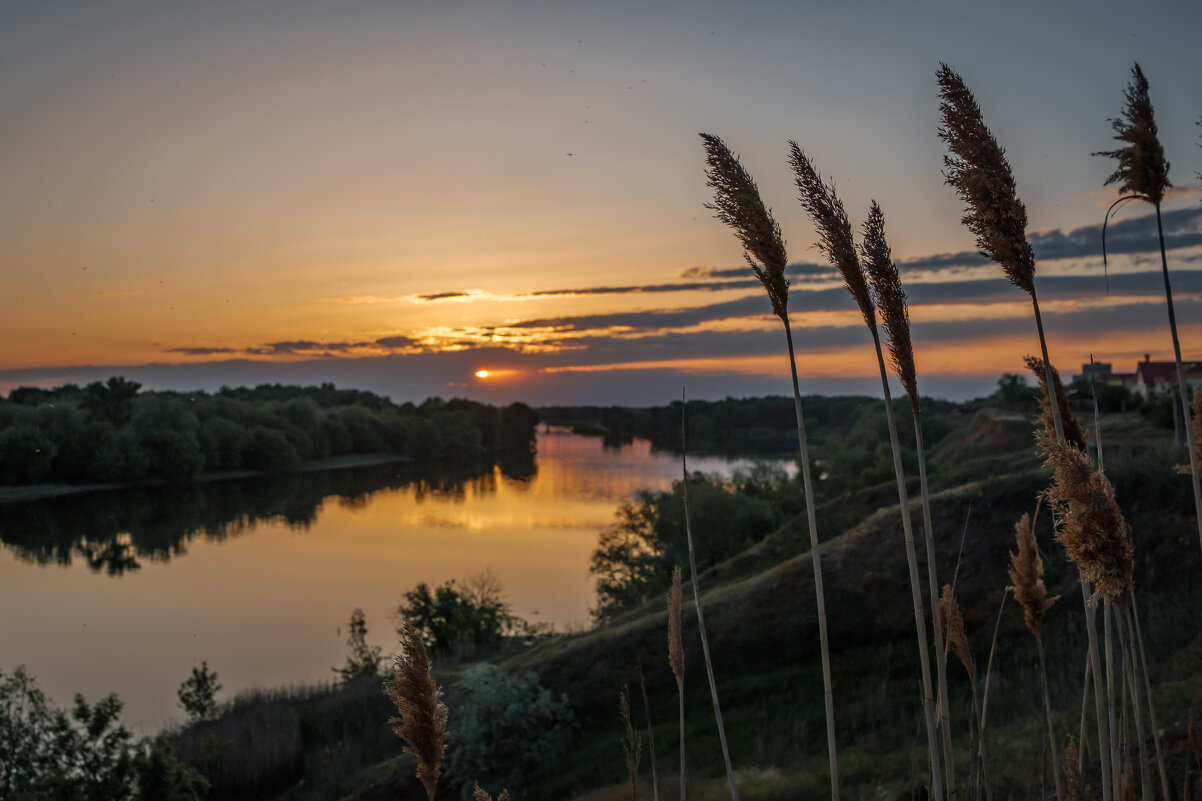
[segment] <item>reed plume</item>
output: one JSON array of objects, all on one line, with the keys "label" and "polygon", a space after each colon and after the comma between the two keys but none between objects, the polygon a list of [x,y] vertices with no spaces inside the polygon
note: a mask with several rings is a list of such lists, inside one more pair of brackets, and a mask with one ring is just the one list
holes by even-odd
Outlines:
[{"label": "reed plume", "polygon": [[1042,617],[1056,602],[1060,596],[1047,597],[1047,589],[1043,579],[1043,567],[1029,517],[1025,513],[1015,528],[1018,551],[1010,554],[1011,567],[1008,572],[1015,598],[1022,608],[1026,625],[1035,637],[1040,638]]},{"label": "reed plume", "polygon": [[[799,459],[804,488],[819,630],[819,640],[823,676],[828,755],[832,801],[840,800],[839,777],[825,599],[816,517],[816,506],[792,334],[787,310],[788,282],[783,273],[787,262],[785,246],[779,227],[761,198],[754,182],[720,137],[701,133],[707,153],[707,185],[715,189],[715,203],[706,206],[715,211],[717,218],[733,228],[745,251],[744,256],[767,292],[773,312],[781,319],[785,333],[791,371],[799,450]],[[731,779],[732,796],[735,791],[732,774]]]},{"label": "reed plume", "polygon": [[399,651],[395,658],[393,678],[385,683],[385,691],[401,715],[388,721],[394,724],[394,731],[406,744],[404,751],[413,754],[418,760],[416,775],[426,789],[429,799],[433,801],[446,746],[448,710],[441,700],[442,693],[431,676],[429,659],[420,635],[407,619],[401,618],[398,628]]},{"label": "reed plume", "polygon": [[976,678],[975,664],[969,646],[963,618],[951,584],[945,584],[940,599],[939,610],[942,629],[946,632],[946,637],[950,648],[957,656],[969,675],[971,681],[975,684]]},{"label": "reed plume", "polygon": [[789,283],[784,274],[787,261],[786,250],[780,227],[761,198],[756,183],[721,138],[710,134],[701,133],[707,155],[707,186],[714,188],[714,202],[705,207],[715,212],[715,217],[732,228],[745,250],[744,257],[768,294],[773,312],[784,320],[787,316],[787,299]]},{"label": "reed plume", "polygon": [[[903,387],[910,405],[915,435],[927,562],[928,592],[932,610],[939,606],[939,588],[924,438],[907,299],[885,235],[883,211],[874,199],[862,228],[863,237],[859,251],[875,305],[885,329],[891,366]],[[950,773],[953,762],[950,725],[945,721],[948,698],[945,645],[940,627],[933,625],[933,638],[937,661],[938,695],[936,717],[937,727],[942,729],[945,767]],[[954,777],[949,776],[949,796],[954,788]]]},{"label": "reed plume", "polygon": [[[1105,185],[1118,183],[1120,196],[1106,212],[1103,229],[1103,256],[1106,263],[1106,228],[1112,212],[1127,200],[1144,200],[1155,208],[1168,317],[1175,358],[1181,413],[1186,414],[1190,407],[1189,393],[1181,352],[1164,241],[1161,206],[1165,191],[1171,184],[1168,178],[1169,164],[1160,143],[1149,93],[1149,84],[1137,62],[1132,69],[1132,78],[1124,93],[1125,105],[1120,117],[1111,120],[1114,136],[1123,145],[1115,150],[1094,152],[1094,156],[1104,156],[1117,159],[1116,170],[1107,178]],[[1199,540],[1202,547],[1202,484],[1197,443],[1190,443],[1188,448]]]},{"label": "reed plume", "polygon": [[1053,483],[1045,493],[1056,515],[1056,538],[1064,547],[1069,557],[1102,597],[1117,605],[1125,603],[1132,589],[1133,549],[1124,517],[1115,500],[1113,488],[1105,475],[1095,469],[1086,455],[1074,447],[1042,437],[1039,444],[1054,472]]},{"label": "reed plume", "polygon": [[1041,425],[1048,436],[1055,436],[1055,417],[1052,411],[1049,399],[1051,395],[1048,391],[1048,374],[1052,378],[1060,420],[1063,426],[1065,441],[1083,451],[1088,449],[1086,436],[1067,401],[1067,395],[1058,372],[1054,367],[1048,368],[1040,358],[1028,355],[1023,361],[1036,377],[1042,394],[1040,401]]},{"label": "reed plume", "polygon": [[1161,204],[1166,189],[1172,186],[1168,176],[1169,165],[1160,142],[1149,92],[1149,84],[1139,65],[1135,63],[1132,69],[1132,78],[1124,92],[1125,106],[1119,117],[1110,120],[1115,139],[1126,144],[1114,150],[1096,152],[1092,155],[1114,158],[1117,162],[1116,169],[1105,181],[1105,185],[1118,184],[1121,195],[1138,195],[1154,205]]},{"label": "reed plume", "polygon": [[[985,124],[979,107],[963,79],[946,64],[941,64],[937,74],[940,91],[942,123],[938,135],[947,145],[952,154],[944,157],[946,183],[954,188],[967,205],[962,223],[974,234],[979,251],[999,264],[1010,281],[1031,296],[1044,363],[1050,364],[1034,283],[1035,267],[1034,255],[1025,234],[1027,219],[1025,206],[1018,197],[1015,180],[1004,151]],[[1063,437],[1058,407],[1053,406],[1057,437]]]},{"label": "reed plume", "polygon": [[1090,786],[1085,784],[1080,766],[1080,759],[1077,746],[1071,735],[1067,741],[1064,751],[1065,772],[1067,781],[1067,790],[1069,801],[1089,801]]},{"label": "reed plume", "polygon": [[680,785],[681,801],[685,801],[686,796],[685,745],[684,679],[685,669],[681,624],[682,589],[680,567],[675,567],[673,571],[673,583],[668,597],[669,661],[678,689],[679,724],[680,738]]},{"label": "reed plume", "polygon": [[[917,559],[899,443],[884,358],[877,328],[875,308],[846,213],[833,185],[824,181],[796,142],[790,141],[790,163],[793,168],[801,205],[807,211],[819,234],[818,246],[842,275],[845,285],[855,301],[872,336],[880,372],[904,534],[920,660],[932,779],[935,801],[941,801],[944,791],[938,742],[942,719],[936,710],[932,685],[926,629]],[[954,793],[954,781],[949,763],[946,780],[950,795]],[[932,616],[932,628],[937,629],[938,625]],[[944,741],[950,751],[950,738]]]}]

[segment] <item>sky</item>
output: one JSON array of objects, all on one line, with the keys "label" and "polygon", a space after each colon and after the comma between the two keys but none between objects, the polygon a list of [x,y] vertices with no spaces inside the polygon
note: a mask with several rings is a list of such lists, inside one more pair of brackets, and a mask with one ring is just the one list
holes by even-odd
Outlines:
[{"label": "sky", "polygon": [[659,405],[676,398],[784,394],[790,389],[782,329],[733,236],[710,212],[699,131],[722,136],[757,180],[789,243],[792,312],[803,392],[880,392],[870,334],[815,243],[787,166],[787,141],[795,139],[836,187],[856,227],[877,199],[910,302],[920,391],[953,400],[983,395],[1038,347],[1028,299],[977,253],[954,191],[944,184],[935,71],[945,61],[964,77],[1012,165],[1038,260],[1036,282],[1053,361],[1069,376],[1092,356],[1127,372],[1143,357],[1172,359],[1152,208],[1129,203],[1111,225],[1109,280],[1103,278],[1099,229],[1115,188],[1103,186],[1114,162],[1090,154],[1114,146],[1108,121],[1119,114],[1133,61],[1146,72],[1175,189],[1165,201],[1165,230],[1185,359],[1202,359],[1202,47],[1202,3],[1188,2],[933,3],[837,2],[426,2],[52,2],[0,4],[0,390],[125,376],[157,390],[328,381],[415,401],[434,395],[533,403]]}]

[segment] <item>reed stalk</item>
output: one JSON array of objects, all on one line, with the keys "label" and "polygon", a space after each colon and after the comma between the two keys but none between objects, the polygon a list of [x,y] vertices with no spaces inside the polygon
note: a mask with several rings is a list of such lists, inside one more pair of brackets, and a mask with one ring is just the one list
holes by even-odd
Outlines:
[{"label": "reed stalk", "polygon": [[781,320],[784,328],[790,365],[798,439],[800,468],[803,481],[818,620],[820,653],[823,675],[828,758],[832,801],[840,801],[840,790],[833,694],[824,587],[816,519],[816,507],[793,341],[787,308],[789,281],[783,276],[787,261],[785,245],[779,226],[762,200],[755,182],[720,137],[701,133],[707,154],[707,185],[715,189],[715,202],[707,206],[718,219],[731,227],[744,247],[746,261],[765,288],[772,310]]},{"label": "reed stalk", "polygon": [[[1182,358],[1165,247],[1161,208],[1165,190],[1172,186],[1168,176],[1169,165],[1160,142],[1149,93],[1149,84],[1139,65],[1134,63],[1131,80],[1124,92],[1125,105],[1119,117],[1110,120],[1115,140],[1125,144],[1115,150],[1094,152],[1094,156],[1104,156],[1117,159],[1116,170],[1105,180],[1105,185],[1118,184],[1120,196],[1107,211],[1103,228],[1103,257],[1106,265],[1106,225],[1115,208],[1128,200],[1141,200],[1152,205],[1155,209],[1162,270],[1169,324],[1175,359],[1181,412],[1188,417],[1190,407],[1189,390]],[[1198,449],[1195,443],[1187,442],[1200,547],[1202,547],[1202,482],[1200,478]]]},{"label": "reed stalk", "polygon": [[619,714],[623,724],[624,733],[621,740],[630,784],[630,801],[637,801],[638,778],[642,747],[641,737],[634,727],[632,719],[629,701],[629,687],[624,685],[619,694]]},{"label": "reed stalk", "polygon": [[[931,676],[930,660],[917,559],[900,446],[885,363],[871,295],[858,255],[844,208],[831,185],[823,181],[797,143],[790,141],[790,163],[793,167],[801,204],[813,221],[819,233],[818,247],[824,251],[830,263],[838,268],[848,289],[859,308],[872,337],[881,379],[904,534],[921,668],[923,700],[927,726],[932,788],[935,801],[943,799],[944,785]],[[932,627],[937,628],[932,610]]]},{"label": "reed stalk", "polygon": [[673,569],[673,584],[668,598],[669,640],[669,662],[678,690],[680,757],[680,791],[681,801],[686,801],[686,767],[684,683],[685,667],[683,646],[681,613],[682,601],[681,572],[679,566]]},{"label": "reed stalk", "polygon": [[[1010,281],[1030,295],[1042,354],[1047,386],[1055,386],[1034,284],[1035,264],[1033,252],[1025,234],[1027,219],[1025,207],[1017,195],[1015,179],[1003,150],[984,123],[979,106],[962,78],[946,64],[941,64],[937,74],[940,91],[940,109],[943,122],[938,135],[948,145],[951,155],[944,157],[946,183],[954,187],[967,206],[962,222],[974,234],[979,250],[999,264]],[[1095,703],[1098,713],[1098,733],[1103,771],[1103,801],[1115,801],[1110,779],[1108,740],[1100,689],[1095,686]],[[1086,608],[1087,638],[1095,672],[1100,675],[1100,659],[1088,591],[1083,578],[1082,589]],[[1057,442],[1065,441],[1059,403],[1051,403],[1049,408]]]},{"label": "reed stalk", "polygon": [[659,788],[657,762],[651,713],[644,674],[640,660],[637,667],[641,693],[647,724],[648,748],[652,777],[653,801],[659,801]]},{"label": "reed stalk", "polygon": [[988,780],[987,765],[985,749],[985,739],[988,704],[993,663],[1000,629],[1000,625],[1007,598],[1012,589],[1008,586],[1004,589],[995,622],[984,680],[984,686],[980,714],[978,750],[977,760],[980,771],[980,780],[984,784],[987,801],[992,801],[991,787]]},{"label": "reed stalk", "polygon": [[1134,631],[1130,624],[1130,611],[1129,604],[1118,610],[1119,614],[1117,625],[1125,679],[1125,687],[1130,698],[1132,714],[1135,724],[1140,768],[1142,801],[1151,801],[1150,767],[1146,751],[1142,711],[1136,672],[1135,660],[1133,656],[1134,638]]},{"label": "reed stalk", "polygon": [[732,799],[734,801],[739,799],[717,691],[702,607],[688,499],[687,445],[686,432],[685,399],[682,391],[681,449],[682,465],[682,490],[689,561],[699,633],[719,738]]},{"label": "reed stalk", "polygon": [[1140,669],[1149,710],[1149,717],[1152,729],[1154,749],[1162,791],[1164,801],[1170,801],[1170,793],[1166,766],[1160,743],[1160,728],[1158,724],[1152,692],[1148,667],[1139,618],[1137,601],[1133,592],[1130,600],[1129,619],[1134,629],[1135,650],[1139,657]]}]

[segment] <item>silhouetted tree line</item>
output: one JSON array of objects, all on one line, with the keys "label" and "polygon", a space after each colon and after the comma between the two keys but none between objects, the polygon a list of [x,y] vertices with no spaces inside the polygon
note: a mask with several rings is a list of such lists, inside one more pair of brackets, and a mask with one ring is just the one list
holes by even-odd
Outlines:
[{"label": "silhouetted tree line", "polygon": [[253,388],[223,388],[216,393],[142,392],[138,383],[117,377],[83,386],[69,384],[51,389],[20,387],[0,402],[0,485],[45,482],[82,483],[128,482],[142,479],[189,480],[203,472],[247,469],[288,473],[307,461],[352,454],[401,454],[432,467],[456,467],[509,462],[517,473],[522,463],[531,461],[538,415],[521,402],[500,408],[464,399],[429,399],[420,404],[400,404],[366,391],[338,389],[328,383],[315,387],[265,385]]}]

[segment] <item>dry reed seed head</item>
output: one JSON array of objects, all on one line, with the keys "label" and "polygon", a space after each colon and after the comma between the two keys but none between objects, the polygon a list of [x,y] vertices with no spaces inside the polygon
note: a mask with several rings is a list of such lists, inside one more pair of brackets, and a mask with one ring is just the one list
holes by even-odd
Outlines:
[{"label": "dry reed seed head", "polygon": [[497,801],[510,801],[510,795],[506,787],[501,792],[497,798]]},{"label": "dry reed seed head", "polygon": [[481,787],[478,782],[474,785],[473,796],[474,801],[492,801],[491,795]]},{"label": "dry reed seed head", "polygon": [[1015,181],[1004,152],[983,121],[980,109],[963,79],[946,64],[941,64],[937,77],[940,89],[940,109],[943,121],[938,136],[948,145],[951,155],[944,157],[946,183],[954,188],[968,206],[961,222],[974,234],[980,252],[1001,265],[1009,280],[1023,290],[1032,293],[1035,268],[1034,255],[1025,233],[1027,218],[1025,206],[1017,196]]},{"label": "dry reed seed head", "polygon": [[1010,554],[1011,567],[1008,572],[1016,599],[1023,609],[1025,622],[1027,626],[1036,637],[1040,637],[1040,627],[1043,616],[1058,600],[1060,596],[1047,597],[1047,589],[1043,579],[1043,566],[1039,554],[1029,515],[1025,513],[1015,528],[1018,551]]},{"label": "dry reed seed head", "polygon": [[779,225],[761,198],[757,185],[722,139],[714,135],[702,133],[708,168],[706,172],[708,186],[714,189],[714,202],[705,206],[715,212],[716,218],[732,228],[744,248],[746,260],[766,290],[774,313],[785,320],[787,313],[787,299],[789,283],[784,274],[787,261],[786,250]]},{"label": "dry reed seed head", "polygon": [[[1087,451],[1086,436],[1067,401],[1067,395],[1058,372],[1054,366],[1051,370],[1056,393],[1057,404],[1060,414],[1065,440],[1082,451]],[[1041,412],[1040,421],[1046,436],[1056,437],[1054,419],[1050,405],[1046,371],[1043,359],[1029,355],[1024,358],[1024,362],[1037,378],[1041,392],[1040,406]]]},{"label": "dry reed seed head", "polygon": [[673,583],[668,599],[668,634],[669,662],[678,687],[683,687],[685,669],[682,636],[682,584],[680,567],[676,567],[673,571]]},{"label": "dry reed seed head", "polygon": [[939,601],[939,610],[941,625],[946,633],[946,642],[955,651],[957,656],[968,673],[971,680],[975,682],[975,664],[970,650],[962,616],[952,588],[950,584],[945,584]]},{"label": "dry reed seed head", "polygon": [[1118,183],[1121,194],[1141,195],[1157,206],[1162,201],[1166,188],[1172,186],[1168,178],[1169,163],[1166,159],[1158,134],[1148,90],[1148,82],[1139,65],[1135,63],[1132,69],[1132,78],[1124,93],[1126,103],[1120,117],[1111,119],[1115,139],[1126,144],[1115,150],[1094,152],[1094,156],[1108,156],[1118,161],[1115,171],[1105,180],[1105,185]]},{"label": "dry reed seed head", "polygon": [[1113,488],[1105,475],[1096,470],[1086,454],[1076,448],[1044,435],[1038,441],[1046,456],[1046,462],[1054,471],[1053,483],[1045,493],[1054,513],[1056,538],[1064,547],[1068,555],[1101,596],[1118,605],[1126,601],[1133,587],[1133,549],[1126,522],[1115,500]]},{"label": "dry reed seed head", "polygon": [[915,416],[919,415],[919,398],[911,338],[907,296],[902,288],[900,278],[884,233],[884,216],[879,206],[874,199],[862,229],[863,236],[860,251],[872,293],[887,334],[889,355],[894,371],[903,385]]},{"label": "dry reed seed head", "polygon": [[441,700],[442,693],[431,676],[429,659],[420,635],[407,619],[402,618],[398,629],[400,650],[395,658],[393,678],[385,683],[385,691],[401,715],[388,721],[394,724],[394,731],[406,744],[404,751],[413,754],[418,760],[416,775],[433,801],[446,746],[448,710]]},{"label": "dry reed seed head", "polygon": [[825,253],[831,264],[837,267],[862,314],[865,323],[875,332],[876,326],[875,308],[853,239],[852,230],[842,203],[837,196],[834,185],[823,181],[810,160],[795,141],[790,141],[790,163],[793,167],[801,205],[809,215],[819,234],[817,246]]},{"label": "dry reed seed head", "polygon": [[1080,760],[1077,746],[1075,740],[1070,736],[1067,740],[1064,752],[1064,760],[1066,776],[1066,785],[1069,801],[1088,801],[1090,786],[1085,784],[1080,767]]}]

